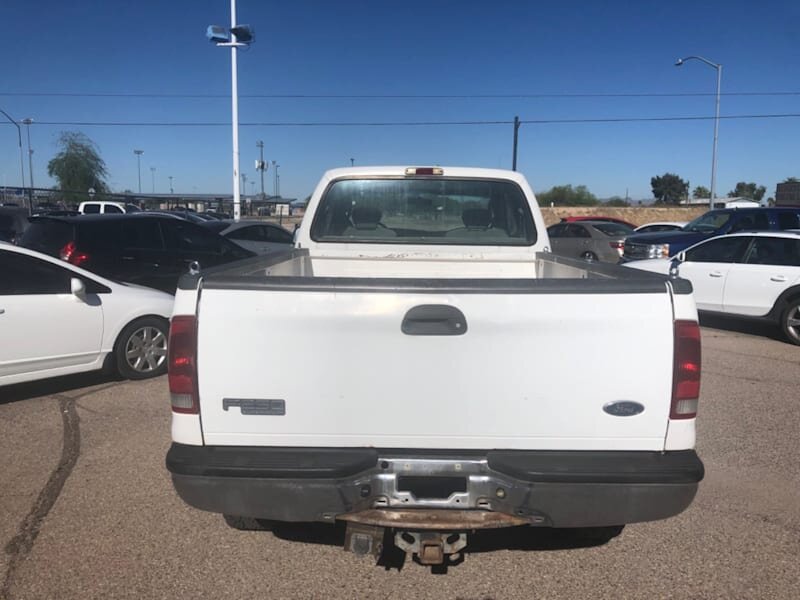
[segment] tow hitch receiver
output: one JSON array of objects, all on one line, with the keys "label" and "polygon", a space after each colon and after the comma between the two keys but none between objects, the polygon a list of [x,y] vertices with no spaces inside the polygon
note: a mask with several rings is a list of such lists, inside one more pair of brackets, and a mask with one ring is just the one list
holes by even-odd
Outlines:
[{"label": "tow hitch receiver", "polygon": [[460,558],[459,552],[467,546],[467,533],[434,532],[424,531],[420,532],[400,531],[395,534],[395,545],[410,555],[416,554],[421,565],[442,565],[447,557],[451,562],[456,561]]}]

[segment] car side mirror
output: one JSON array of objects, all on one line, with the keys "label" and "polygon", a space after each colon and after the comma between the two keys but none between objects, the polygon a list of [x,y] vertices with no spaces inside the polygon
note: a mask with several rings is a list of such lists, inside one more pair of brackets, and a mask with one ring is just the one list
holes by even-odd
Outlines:
[{"label": "car side mirror", "polygon": [[673,279],[679,277],[679,267],[682,262],[684,262],[686,256],[685,251],[682,251],[677,254],[670,260],[669,277]]},{"label": "car side mirror", "polygon": [[84,281],[81,279],[73,276],[70,280],[70,290],[73,295],[82,300],[86,300],[86,287]]}]

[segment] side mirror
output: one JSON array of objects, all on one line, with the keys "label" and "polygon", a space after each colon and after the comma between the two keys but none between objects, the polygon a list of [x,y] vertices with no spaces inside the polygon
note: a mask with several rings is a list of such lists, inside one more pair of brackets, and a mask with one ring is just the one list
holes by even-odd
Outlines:
[{"label": "side mirror", "polygon": [[684,261],[686,256],[684,251],[682,251],[677,254],[670,260],[669,277],[673,279],[679,277],[679,265]]},{"label": "side mirror", "polygon": [[85,284],[82,279],[73,276],[70,280],[70,290],[73,295],[82,300],[85,300],[86,296],[86,289]]}]

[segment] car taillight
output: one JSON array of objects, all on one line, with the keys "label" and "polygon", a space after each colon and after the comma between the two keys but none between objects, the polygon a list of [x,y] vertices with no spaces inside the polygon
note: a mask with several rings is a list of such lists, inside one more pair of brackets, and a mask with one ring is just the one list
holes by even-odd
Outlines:
[{"label": "car taillight", "polygon": [[168,346],[168,378],[172,410],[177,413],[194,414],[199,414],[199,403],[197,389],[197,373],[196,364],[197,342],[197,324],[195,316],[180,315],[172,317]]},{"label": "car taillight", "polygon": [[612,249],[617,250],[620,256],[624,255],[623,254],[624,248],[624,241],[613,241],[609,242],[609,244]]},{"label": "car taillight", "polygon": [[89,255],[86,253],[78,251],[74,241],[69,241],[60,251],[60,258],[76,266],[79,266],[89,260]]},{"label": "car taillight", "polygon": [[697,321],[677,320],[674,325],[674,352],[673,387],[670,414],[670,419],[689,419],[696,417],[700,390],[701,352],[700,331]]}]

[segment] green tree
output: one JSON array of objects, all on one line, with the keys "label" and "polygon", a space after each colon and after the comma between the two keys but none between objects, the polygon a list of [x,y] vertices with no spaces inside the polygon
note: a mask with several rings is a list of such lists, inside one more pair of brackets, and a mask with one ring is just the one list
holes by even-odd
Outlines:
[{"label": "green tree", "polygon": [[694,188],[692,193],[692,197],[696,199],[699,198],[710,198],[710,190],[703,186],[698,186]]},{"label": "green tree", "polygon": [[656,176],[651,178],[651,184],[652,192],[658,203],[669,204],[677,204],[682,200],[686,198],[688,194],[689,183],[680,178],[677,174],[666,173],[661,176]]},{"label": "green tree", "polygon": [[91,187],[99,195],[108,193],[109,189],[105,181],[108,174],[105,163],[99,154],[98,148],[88,137],[79,132],[61,132],[57,143],[60,149],[59,153],[48,163],[48,174],[57,180],[59,189],[62,193],[62,199],[73,203],[88,199],[87,192]]},{"label": "green tree", "polygon": [[581,185],[574,187],[571,185],[563,185],[561,186],[555,186],[549,190],[538,195],[537,198],[540,206],[550,206],[552,204],[556,206],[597,206],[599,202],[595,195],[591,193],[585,185]]},{"label": "green tree", "polygon": [[728,193],[728,197],[738,197],[749,198],[758,202],[763,198],[766,192],[766,186],[757,186],[757,184],[753,182],[742,182],[737,183],[734,189]]},{"label": "green tree", "polygon": [[797,177],[788,177],[781,183],[796,183],[800,182],[800,178],[799,180]]},{"label": "green tree", "polygon": [[628,207],[629,203],[623,198],[619,196],[613,196],[605,201],[603,205],[610,207]]}]

